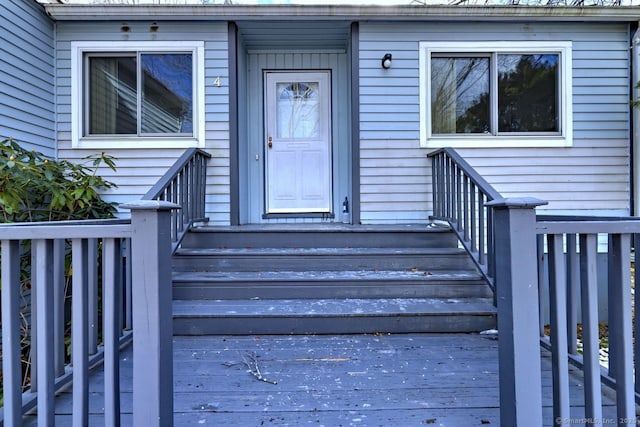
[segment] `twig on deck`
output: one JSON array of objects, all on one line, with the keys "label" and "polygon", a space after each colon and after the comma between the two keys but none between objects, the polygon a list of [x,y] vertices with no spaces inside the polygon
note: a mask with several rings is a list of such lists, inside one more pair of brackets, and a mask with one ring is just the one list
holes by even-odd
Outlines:
[{"label": "twig on deck", "polygon": [[248,352],[242,357],[242,361],[249,370],[250,373],[257,379],[264,382],[275,385],[277,384],[277,381],[266,379],[262,374],[259,368],[257,357],[254,352]]}]

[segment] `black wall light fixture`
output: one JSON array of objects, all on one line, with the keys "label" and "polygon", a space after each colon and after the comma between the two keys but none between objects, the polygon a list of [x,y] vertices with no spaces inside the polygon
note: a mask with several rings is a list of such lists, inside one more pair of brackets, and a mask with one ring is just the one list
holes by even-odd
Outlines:
[{"label": "black wall light fixture", "polygon": [[392,60],[392,56],[390,53],[386,53],[383,57],[381,61],[381,64],[382,68],[387,69],[391,68]]}]

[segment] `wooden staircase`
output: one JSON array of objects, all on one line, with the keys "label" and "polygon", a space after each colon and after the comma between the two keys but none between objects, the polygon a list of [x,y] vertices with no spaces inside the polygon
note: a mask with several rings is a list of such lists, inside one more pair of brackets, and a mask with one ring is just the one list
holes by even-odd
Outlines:
[{"label": "wooden staircase", "polygon": [[227,227],[201,227],[190,231],[173,260],[174,335],[235,334],[290,334],[452,332],[474,332],[495,328],[496,314],[490,290],[465,252],[458,248],[455,236],[448,228],[420,226],[365,226],[290,224],[282,225]]}]

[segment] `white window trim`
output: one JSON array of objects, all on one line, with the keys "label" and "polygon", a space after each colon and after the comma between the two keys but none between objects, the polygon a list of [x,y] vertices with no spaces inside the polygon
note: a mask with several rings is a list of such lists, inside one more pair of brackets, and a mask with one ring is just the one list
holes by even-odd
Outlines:
[{"label": "white window trim", "polygon": [[[562,147],[571,146],[573,142],[572,95],[572,41],[550,41],[476,42],[419,42],[420,102],[420,146],[427,148],[440,148],[445,147],[462,148],[485,147]],[[560,57],[560,135],[541,135],[431,135],[430,98],[430,59],[432,53],[558,53]]]},{"label": "white window trim", "polygon": [[[205,79],[204,56],[204,41],[179,41],[175,42],[165,41],[130,41],[126,42],[110,41],[103,42],[71,42],[71,135],[73,148],[103,149],[150,148],[185,148],[196,147],[203,148],[205,144],[205,104],[204,83]],[[171,135],[164,137],[151,137],[126,135],[102,136],[83,136],[83,118],[84,99],[83,92],[83,70],[85,53],[108,52],[131,52],[129,51],[162,52],[191,51],[194,59],[193,99],[193,135],[188,137]]]}]

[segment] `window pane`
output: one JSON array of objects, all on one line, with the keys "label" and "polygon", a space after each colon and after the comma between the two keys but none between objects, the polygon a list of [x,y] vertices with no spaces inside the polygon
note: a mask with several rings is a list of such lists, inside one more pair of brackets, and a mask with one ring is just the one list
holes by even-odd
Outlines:
[{"label": "window pane", "polygon": [[489,76],[489,57],[433,57],[431,61],[431,128],[433,134],[487,133],[490,129]]},{"label": "window pane", "polygon": [[278,83],[276,87],[277,95],[277,109],[276,114],[277,134],[278,138],[318,138],[320,135],[320,119],[318,90],[319,86],[318,82],[292,83]]},{"label": "window pane", "polygon": [[558,89],[558,72],[559,54],[507,54],[498,56],[498,102],[499,132],[559,132]]},{"label": "window pane", "polygon": [[142,80],[142,133],[193,133],[193,128],[193,70],[191,54],[141,54]]},{"label": "window pane", "polygon": [[89,134],[137,134],[136,81],[136,59],[132,57],[89,57]]}]

